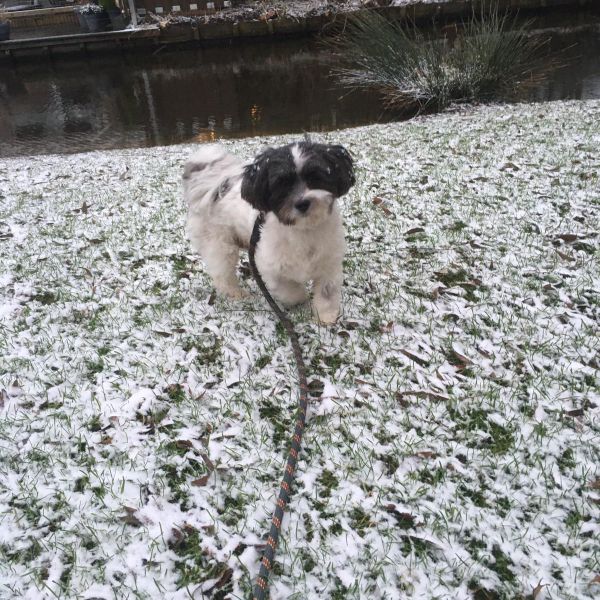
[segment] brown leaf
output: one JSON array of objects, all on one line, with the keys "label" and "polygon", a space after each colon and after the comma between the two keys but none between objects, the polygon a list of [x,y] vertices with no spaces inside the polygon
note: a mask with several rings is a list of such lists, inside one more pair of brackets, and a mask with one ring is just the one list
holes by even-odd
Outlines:
[{"label": "brown leaf", "polygon": [[157,330],[155,330],[152,332],[159,336],[164,337],[170,337],[173,335],[169,332]]},{"label": "brown leaf", "polygon": [[576,259],[575,258],[557,249],[556,251],[560,258],[561,258],[564,260],[570,261],[574,261]]},{"label": "brown leaf", "polygon": [[436,300],[438,299],[441,294],[443,294],[444,290],[446,289],[445,286],[438,286],[432,290],[429,295],[430,295],[431,299]]},{"label": "brown leaf", "polygon": [[308,386],[309,394],[313,397],[319,397],[322,395],[324,388],[324,383],[320,381],[315,379],[308,382]]},{"label": "brown leaf", "polygon": [[555,235],[554,240],[561,240],[565,242],[566,243],[571,243],[576,241],[582,237],[583,236],[581,236],[577,234],[571,234],[568,233],[564,234]]},{"label": "brown leaf", "polygon": [[577,409],[573,409],[565,412],[566,415],[572,417],[579,417],[584,416],[585,412],[585,408],[579,408]]},{"label": "brown leaf", "polygon": [[132,507],[125,506],[124,509],[127,514],[119,519],[129,525],[133,526],[138,527],[143,525],[142,521],[135,516],[137,509]]},{"label": "brown leaf", "polygon": [[227,584],[231,579],[233,574],[233,570],[230,568],[226,568],[221,575],[219,579],[215,585],[213,589],[216,588],[221,588]]},{"label": "brown leaf", "polygon": [[397,399],[402,400],[403,396],[414,396],[418,398],[422,398],[439,401],[449,401],[450,398],[446,395],[431,391],[427,390],[415,391],[410,390],[406,391],[401,391],[396,393]]},{"label": "brown leaf", "polygon": [[414,527],[416,522],[416,517],[410,513],[402,512],[398,511],[396,504],[389,504],[384,507],[386,511],[394,516],[399,526],[403,529],[410,529]]},{"label": "brown leaf", "polygon": [[467,357],[458,351],[453,347],[452,347],[449,353],[449,358],[452,365],[458,366],[463,369],[468,366],[474,363]]},{"label": "brown leaf", "polygon": [[421,366],[427,366],[429,365],[429,361],[410,352],[406,350],[402,349],[400,349],[400,353],[416,363]]},{"label": "brown leaf", "polygon": [[100,444],[105,445],[109,445],[111,444],[113,440],[111,436],[103,436],[100,442]]},{"label": "brown leaf", "polygon": [[378,328],[381,333],[388,333],[392,331],[393,329],[394,323],[395,322],[391,321],[386,324],[382,325]]},{"label": "brown leaf", "polygon": [[193,480],[191,483],[192,486],[201,487],[206,486],[209,480],[211,474],[207,474],[199,478]]},{"label": "brown leaf", "polygon": [[600,584],[600,575],[596,575],[590,582],[589,584],[592,585],[596,584]]},{"label": "brown leaf", "polygon": [[422,227],[415,227],[410,229],[403,234],[405,236],[410,236],[419,233],[425,232],[425,229]]},{"label": "brown leaf", "polygon": [[598,477],[592,482],[591,482],[589,487],[592,489],[599,490],[600,490],[600,477]]},{"label": "brown leaf", "polygon": [[374,205],[379,207],[384,213],[386,216],[391,217],[395,217],[394,213],[388,208],[384,205],[385,201],[385,199],[381,197],[377,196],[375,197],[374,197],[372,201]]},{"label": "brown leaf", "polygon": [[415,454],[415,456],[422,458],[428,458],[426,459],[432,458],[436,458],[440,455],[432,451],[420,451]]},{"label": "brown leaf", "polygon": [[183,449],[188,448],[188,449],[193,448],[193,442],[192,442],[188,440],[176,440],[175,445],[179,448]]},{"label": "brown leaf", "polygon": [[201,453],[201,457],[210,473],[211,473],[215,470],[215,466],[214,464],[208,456],[207,454],[203,453]]}]

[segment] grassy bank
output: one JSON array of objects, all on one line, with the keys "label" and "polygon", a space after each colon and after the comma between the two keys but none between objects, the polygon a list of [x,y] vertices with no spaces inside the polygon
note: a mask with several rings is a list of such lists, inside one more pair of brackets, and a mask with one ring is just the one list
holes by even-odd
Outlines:
[{"label": "grassy bank", "polygon": [[[296,491],[285,521],[272,598],[573,598],[592,598],[598,594],[598,447],[599,187],[600,101],[483,108],[318,136],[347,145],[357,160],[358,183],[343,202],[348,234],[343,320],[333,328],[318,328],[305,310],[294,311],[310,368],[314,394]],[[228,302],[213,296],[209,280],[182,236],[184,214],[179,179],[188,146],[3,160],[0,169],[0,597],[131,598],[247,597],[284,461],[296,397],[292,357],[282,333],[257,291],[252,302]],[[296,139],[288,136],[225,142],[232,149],[249,158],[263,146]]]}]

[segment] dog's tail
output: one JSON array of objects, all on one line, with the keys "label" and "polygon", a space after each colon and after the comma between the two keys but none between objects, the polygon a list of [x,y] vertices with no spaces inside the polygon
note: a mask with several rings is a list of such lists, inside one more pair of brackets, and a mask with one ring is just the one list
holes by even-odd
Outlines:
[{"label": "dog's tail", "polygon": [[223,179],[234,175],[241,174],[243,163],[239,158],[228,152],[226,148],[217,144],[210,144],[202,147],[191,156],[185,164],[183,174],[184,189],[188,192],[193,190],[193,197],[198,198],[220,186]]}]

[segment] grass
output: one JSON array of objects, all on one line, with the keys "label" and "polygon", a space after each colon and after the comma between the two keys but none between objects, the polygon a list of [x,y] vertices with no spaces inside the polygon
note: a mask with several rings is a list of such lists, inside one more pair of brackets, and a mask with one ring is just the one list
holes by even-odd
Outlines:
[{"label": "grass", "polygon": [[[311,403],[304,447],[273,580],[272,598],[376,598],[529,599],[541,583],[538,599],[593,599],[598,593],[598,418],[598,237],[600,214],[596,177],[600,102],[590,101],[524,106],[493,106],[323,135],[322,139],[345,144],[356,157],[358,182],[343,204],[347,230],[343,318],[333,328],[318,328],[306,307],[293,312],[310,370]],[[0,166],[4,197],[0,212],[1,230],[11,231],[0,243],[0,597],[129,598],[248,598],[284,463],[296,399],[294,364],[284,335],[249,279],[244,282],[255,294],[250,302],[230,302],[213,296],[209,278],[181,235],[184,216],[179,179],[188,146],[5,160]],[[291,141],[289,136],[226,142],[231,149],[249,158],[265,144]]]},{"label": "grass", "polygon": [[344,31],[336,36],[332,43],[343,59],[343,66],[333,68],[333,75],[350,88],[372,88],[379,90],[388,105],[406,110],[441,110],[454,103],[479,102],[510,97],[520,88],[540,79],[548,68],[541,69],[540,58],[544,43],[531,37],[528,32],[528,23],[522,24],[514,17],[500,13],[496,3],[482,3],[478,12],[474,9],[471,19],[455,29],[435,30],[427,36],[414,27],[401,22],[391,22],[375,11],[364,11],[350,17]]}]

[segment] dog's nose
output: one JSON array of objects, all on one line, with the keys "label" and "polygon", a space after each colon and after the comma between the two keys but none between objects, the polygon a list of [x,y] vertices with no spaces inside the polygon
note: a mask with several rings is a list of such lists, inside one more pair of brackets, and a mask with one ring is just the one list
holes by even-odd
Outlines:
[{"label": "dog's nose", "polygon": [[306,213],[307,212],[309,208],[311,203],[310,200],[303,200],[295,204],[295,208],[300,212],[302,213]]}]

